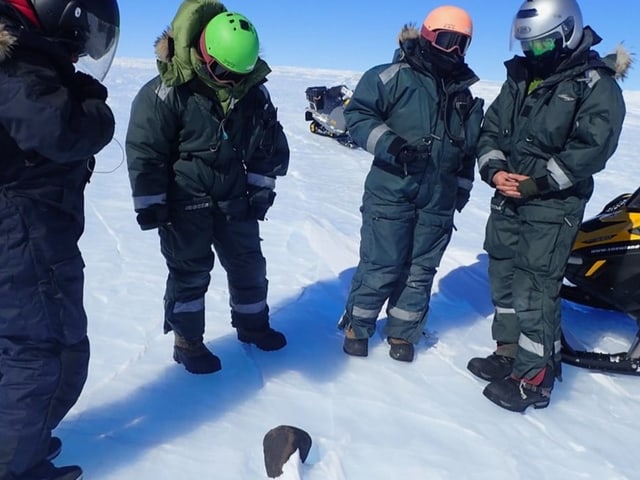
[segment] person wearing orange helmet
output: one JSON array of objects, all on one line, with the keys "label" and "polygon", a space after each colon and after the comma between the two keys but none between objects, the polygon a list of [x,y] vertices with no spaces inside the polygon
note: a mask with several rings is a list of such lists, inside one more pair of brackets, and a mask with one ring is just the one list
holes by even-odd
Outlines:
[{"label": "person wearing orange helmet", "polygon": [[452,235],[454,211],[461,212],[468,200],[473,181],[476,145],[483,116],[483,100],[473,96],[468,88],[479,79],[463,60],[472,41],[473,25],[469,14],[458,6],[440,6],[429,13],[420,29],[406,24],[399,34],[399,45],[392,63],[375,66],[363,74],[345,111],[347,126],[355,142],[373,155],[373,163],[365,182],[362,204],[360,259],[339,325],[345,332],[343,351],[351,356],[368,356],[368,339],[376,332],[376,321],[385,303],[387,316],[384,333],[390,346],[389,353],[394,360],[412,362],[426,322],[434,275]]},{"label": "person wearing orange helmet", "polygon": [[489,277],[494,313],[491,330],[496,346],[491,356],[471,358],[467,368],[475,375],[489,382],[482,393],[490,400],[509,411],[524,412],[528,407],[543,408],[548,407],[555,380],[561,374],[561,316],[560,291],[566,265],[588,201],[594,189],[593,175],[603,169],[617,146],[625,114],[625,104],[617,78],[623,77],[632,57],[620,46],[615,54],[603,58],[592,48],[602,40],[590,27],[584,26],[579,5],[575,0],[525,0],[516,14],[512,26],[512,39],[521,46],[523,54],[506,62],[507,78],[498,96],[488,108],[479,141],[478,166],[481,179],[495,190],[487,223],[484,246],[489,258]]}]

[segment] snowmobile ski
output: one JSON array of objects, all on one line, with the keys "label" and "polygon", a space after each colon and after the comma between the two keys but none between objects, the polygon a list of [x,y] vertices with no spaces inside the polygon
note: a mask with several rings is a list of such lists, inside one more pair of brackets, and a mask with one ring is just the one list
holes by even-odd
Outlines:
[{"label": "snowmobile ski", "polygon": [[592,370],[614,373],[636,375],[640,375],[640,333],[636,336],[628,352],[613,353],[600,353],[587,351],[577,350],[570,346],[563,334],[562,338],[562,348],[561,353],[563,362],[575,366]]}]

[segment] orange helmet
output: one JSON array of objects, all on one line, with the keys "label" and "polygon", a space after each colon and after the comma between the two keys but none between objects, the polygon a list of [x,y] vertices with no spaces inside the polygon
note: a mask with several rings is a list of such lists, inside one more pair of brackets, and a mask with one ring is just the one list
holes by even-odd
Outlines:
[{"label": "orange helmet", "polygon": [[[471,41],[473,30],[473,24],[470,16],[464,9],[454,6],[439,6],[431,11],[424,20],[421,30],[421,35],[435,47],[446,52],[451,52],[457,49],[460,55],[464,55]],[[448,34],[438,36],[439,32],[451,32]]]}]

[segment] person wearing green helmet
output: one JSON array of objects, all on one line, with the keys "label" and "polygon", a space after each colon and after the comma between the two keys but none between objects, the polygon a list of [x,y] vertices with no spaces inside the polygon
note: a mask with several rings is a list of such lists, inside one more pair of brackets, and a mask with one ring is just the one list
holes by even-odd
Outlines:
[{"label": "person wearing green helmet", "polygon": [[289,159],[288,143],[265,85],[270,68],[259,56],[259,37],[253,24],[243,15],[227,11],[224,5],[214,0],[185,0],[179,8],[168,30],[156,42],[158,75],[141,88],[133,101],[126,139],[126,154],[135,211],[141,230],[158,229],[161,250],[169,270],[164,299],[165,317],[164,332],[174,331],[173,359],[191,373],[204,374],[221,370],[221,361],[203,343],[205,324],[205,299],[216,254],[227,275],[232,324],[239,340],[267,351],[278,350],[286,345],[285,335],[271,328],[267,300],[266,261],[261,251],[259,225],[274,201],[276,177],[286,175]]},{"label": "person wearing green helmet", "polygon": [[254,69],[259,56],[259,41],[257,33],[254,27],[247,18],[240,14],[227,12],[216,16],[207,24],[200,37],[199,48],[209,72],[218,82],[223,83],[231,79],[225,77],[228,75],[237,81]]}]

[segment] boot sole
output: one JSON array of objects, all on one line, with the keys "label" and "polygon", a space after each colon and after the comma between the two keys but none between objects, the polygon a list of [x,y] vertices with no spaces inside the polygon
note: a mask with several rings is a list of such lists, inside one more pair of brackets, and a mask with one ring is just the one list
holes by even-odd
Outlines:
[{"label": "boot sole", "polygon": [[549,405],[550,401],[549,399],[541,400],[524,405],[513,405],[505,402],[495,396],[491,393],[483,391],[483,395],[492,402],[497,405],[503,408],[513,412],[520,413],[524,413],[529,406],[533,406],[535,410],[545,408]]}]

